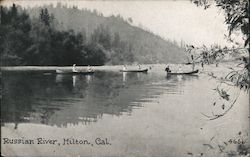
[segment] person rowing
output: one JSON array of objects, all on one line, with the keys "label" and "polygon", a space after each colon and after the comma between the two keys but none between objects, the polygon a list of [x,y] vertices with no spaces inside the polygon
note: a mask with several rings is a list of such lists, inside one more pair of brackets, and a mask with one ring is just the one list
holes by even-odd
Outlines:
[{"label": "person rowing", "polygon": [[169,65],[167,65],[167,67],[165,69],[166,72],[171,72]]},{"label": "person rowing", "polygon": [[141,70],[141,66],[142,65],[138,64],[138,69]]},{"label": "person rowing", "polygon": [[191,55],[192,63],[192,71],[194,71],[195,65],[194,57],[195,56]]},{"label": "person rowing", "polygon": [[182,66],[180,65],[179,64],[178,72],[180,73],[184,72],[182,70]]},{"label": "person rowing", "polygon": [[126,71],[127,70],[127,66],[125,65],[123,65],[123,71]]},{"label": "person rowing", "polygon": [[78,72],[76,69],[76,64],[73,64],[72,71],[73,72]]},{"label": "person rowing", "polygon": [[89,64],[87,70],[89,72],[93,71],[93,70],[90,66]]}]

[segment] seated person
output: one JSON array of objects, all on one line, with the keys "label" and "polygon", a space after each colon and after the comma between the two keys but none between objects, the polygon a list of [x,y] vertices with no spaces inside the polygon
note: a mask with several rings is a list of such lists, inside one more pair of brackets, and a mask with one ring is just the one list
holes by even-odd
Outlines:
[{"label": "seated person", "polygon": [[172,71],[170,69],[168,65],[165,69],[165,71],[170,72]]},{"label": "seated person", "polygon": [[123,66],[123,71],[126,71],[127,69],[126,65]]},{"label": "seated person", "polygon": [[76,69],[76,64],[73,64],[72,71],[73,72],[78,72]]},{"label": "seated person", "polygon": [[89,64],[87,70],[89,72],[93,71],[93,70]]},{"label": "seated person", "polygon": [[138,64],[138,69],[141,70],[141,66],[142,65]]},{"label": "seated person", "polygon": [[178,70],[180,73],[184,71],[182,71],[182,66],[180,64]]}]

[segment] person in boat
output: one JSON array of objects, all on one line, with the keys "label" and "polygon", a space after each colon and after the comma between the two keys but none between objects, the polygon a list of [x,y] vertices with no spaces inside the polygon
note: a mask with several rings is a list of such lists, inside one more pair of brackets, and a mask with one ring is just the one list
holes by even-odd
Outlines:
[{"label": "person in boat", "polygon": [[201,66],[204,71],[204,63],[205,62],[201,61]]},{"label": "person in boat", "polygon": [[181,65],[180,64],[178,70],[181,74],[183,72],[182,69]]},{"label": "person in boat", "polygon": [[89,72],[93,71],[93,70],[90,66],[89,64],[87,70]]},{"label": "person in boat", "polygon": [[127,66],[125,65],[123,65],[123,71],[126,71],[127,70]]},{"label": "person in boat", "polygon": [[141,70],[141,66],[142,65],[138,64],[138,69]]},{"label": "person in boat", "polygon": [[76,64],[73,64],[72,71],[73,72],[78,72],[76,69]]},{"label": "person in boat", "polygon": [[194,57],[195,56],[191,55],[192,65],[192,70],[193,72],[195,68],[195,64]]},{"label": "person in boat", "polygon": [[171,71],[168,65],[167,66],[165,69],[166,72],[171,72]]}]

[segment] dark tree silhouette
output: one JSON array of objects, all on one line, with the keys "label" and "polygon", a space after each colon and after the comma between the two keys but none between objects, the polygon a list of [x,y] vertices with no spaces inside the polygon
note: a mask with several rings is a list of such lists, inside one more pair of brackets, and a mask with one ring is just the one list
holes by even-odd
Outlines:
[{"label": "dark tree silhouette", "polygon": [[50,16],[48,12],[48,10],[46,7],[45,9],[41,9],[40,16],[41,21],[44,22],[45,25],[49,26],[50,24],[51,17]]}]

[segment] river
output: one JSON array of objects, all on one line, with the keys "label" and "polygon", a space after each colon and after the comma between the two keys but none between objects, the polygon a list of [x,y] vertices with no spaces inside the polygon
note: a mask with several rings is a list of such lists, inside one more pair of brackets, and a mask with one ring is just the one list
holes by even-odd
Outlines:
[{"label": "river", "polygon": [[[2,153],[8,156],[121,156],[169,157],[204,156],[234,156],[241,153],[249,143],[249,102],[247,93],[241,92],[234,106],[226,115],[214,120],[210,120],[205,116],[224,111],[220,104],[212,105],[218,98],[214,89],[220,83],[203,72],[195,76],[165,76],[164,67],[154,67],[147,73],[123,73],[116,71],[98,71],[93,75],[69,75],[40,71],[2,72],[1,131],[2,140],[1,147]],[[9,144],[6,139],[22,139],[18,141],[31,140],[34,144]],[[41,138],[45,141],[56,139],[56,143],[38,144],[37,138]],[[243,144],[230,143],[230,140],[242,141]],[[239,91],[235,88],[232,93],[236,95]],[[78,145],[76,140],[86,142]],[[65,144],[66,139],[72,143]],[[229,107],[225,103],[225,108]]]}]

